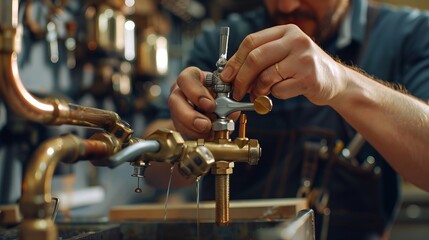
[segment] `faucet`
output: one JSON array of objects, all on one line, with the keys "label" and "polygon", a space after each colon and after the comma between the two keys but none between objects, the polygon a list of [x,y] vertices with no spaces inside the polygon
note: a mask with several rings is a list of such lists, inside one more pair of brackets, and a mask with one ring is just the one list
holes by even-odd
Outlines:
[{"label": "faucet", "polygon": [[193,176],[197,177],[205,174],[209,171],[215,175],[215,191],[216,223],[220,226],[226,226],[230,223],[229,206],[229,175],[233,173],[233,167],[236,162],[244,162],[254,166],[258,163],[261,153],[261,149],[258,140],[254,139],[248,139],[246,136],[246,130],[247,118],[245,114],[241,114],[239,122],[239,133],[237,138],[232,140],[229,134],[235,130],[235,123],[226,117],[233,112],[240,111],[251,111],[253,110],[262,115],[266,114],[272,110],[272,102],[268,97],[264,96],[257,97],[253,103],[247,103],[237,102],[229,98],[232,87],[221,80],[220,75],[226,63],[227,48],[229,33],[229,27],[222,27],[220,30],[220,56],[216,64],[217,68],[214,72],[207,75],[204,83],[206,87],[211,89],[216,95],[216,106],[215,113],[217,117],[212,123],[213,140],[198,139],[185,141],[180,134],[174,131],[166,129],[160,129],[145,139],[147,140],[158,141],[160,146],[159,151],[142,154],[139,158],[132,161],[133,156],[129,158],[124,154],[117,154],[110,159],[114,162],[130,161],[135,170],[133,176],[140,178],[144,177],[144,173],[149,166],[151,161],[159,161],[173,163],[178,163],[180,172],[187,177]]},{"label": "faucet", "polygon": [[[216,213],[216,223],[220,226],[224,226],[228,225],[230,221],[229,210],[229,175],[233,173],[234,162],[246,162],[251,165],[257,165],[261,154],[261,149],[256,139],[249,139],[245,136],[247,119],[246,114],[241,114],[239,122],[239,135],[233,142],[230,138],[230,133],[234,130],[235,126],[233,121],[227,118],[230,113],[238,111],[255,111],[259,114],[264,115],[271,111],[272,107],[272,102],[267,96],[258,96],[253,103],[243,103],[234,101],[229,97],[232,90],[231,85],[223,82],[220,78],[220,74],[223,70],[227,62],[226,58],[227,54],[229,33],[229,27],[221,27],[220,32],[220,37],[219,58],[216,64],[217,69],[212,73],[207,75],[205,82],[205,86],[211,89],[216,95],[216,107],[215,112],[218,118],[213,121],[212,130],[214,133],[214,141],[208,145],[216,159],[214,165],[211,169],[211,173],[215,175],[215,191]],[[242,155],[236,153],[242,151],[246,153]]]}]

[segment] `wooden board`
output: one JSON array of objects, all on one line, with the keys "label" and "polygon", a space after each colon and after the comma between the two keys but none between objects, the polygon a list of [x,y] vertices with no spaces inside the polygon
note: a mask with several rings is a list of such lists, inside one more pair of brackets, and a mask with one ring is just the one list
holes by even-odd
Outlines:
[{"label": "wooden board", "polygon": [[[298,211],[309,208],[305,199],[265,199],[263,200],[252,200],[230,201],[230,216],[231,220],[247,220],[288,219],[295,216]],[[109,217],[110,221],[164,221],[165,213],[164,204],[142,204],[140,205],[129,205],[117,206],[110,209]],[[198,216],[200,221],[205,222],[215,222],[215,202],[201,202],[197,210],[197,203],[173,204],[167,205],[167,221],[188,220],[195,220]]]}]

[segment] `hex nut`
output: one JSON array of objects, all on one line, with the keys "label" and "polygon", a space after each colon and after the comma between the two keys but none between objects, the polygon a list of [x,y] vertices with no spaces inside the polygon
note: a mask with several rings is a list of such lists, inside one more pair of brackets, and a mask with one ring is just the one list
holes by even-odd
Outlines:
[{"label": "hex nut", "polygon": [[213,122],[213,130],[216,131],[224,131],[222,130],[234,131],[235,127],[235,123],[231,120],[223,120],[225,121],[219,120],[221,121],[217,121]]}]

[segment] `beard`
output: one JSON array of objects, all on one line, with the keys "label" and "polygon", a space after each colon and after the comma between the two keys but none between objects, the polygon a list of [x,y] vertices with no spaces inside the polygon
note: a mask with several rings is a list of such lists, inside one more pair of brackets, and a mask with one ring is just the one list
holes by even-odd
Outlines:
[{"label": "beard", "polygon": [[[334,23],[334,16],[336,16],[336,10],[335,10],[328,14],[323,18],[319,18],[311,11],[307,11],[299,9],[289,13],[285,13],[277,11],[273,14],[271,18],[271,22],[273,25],[277,25],[294,24],[301,28],[305,33],[317,43],[320,44],[327,40],[337,28],[338,23]],[[305,27],[305,23],[314,25],[314,29],[306,31]]]}]

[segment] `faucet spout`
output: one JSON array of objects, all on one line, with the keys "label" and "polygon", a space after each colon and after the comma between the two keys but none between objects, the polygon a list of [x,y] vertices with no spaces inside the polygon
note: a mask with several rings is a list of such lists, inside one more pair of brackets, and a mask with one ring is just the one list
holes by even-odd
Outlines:
[{"label": "faucet spout", "polygon": [[135,143],[125,148],[109,158],[108,162],[109,162],[108,166],[112,168],[113,168],[123,163],[128,162],[134,161],[137,158],[146,153],[155,153],[159,151],[160,149],[160,143],[156,140],[146,140],[148,141],[143,141]]}]

